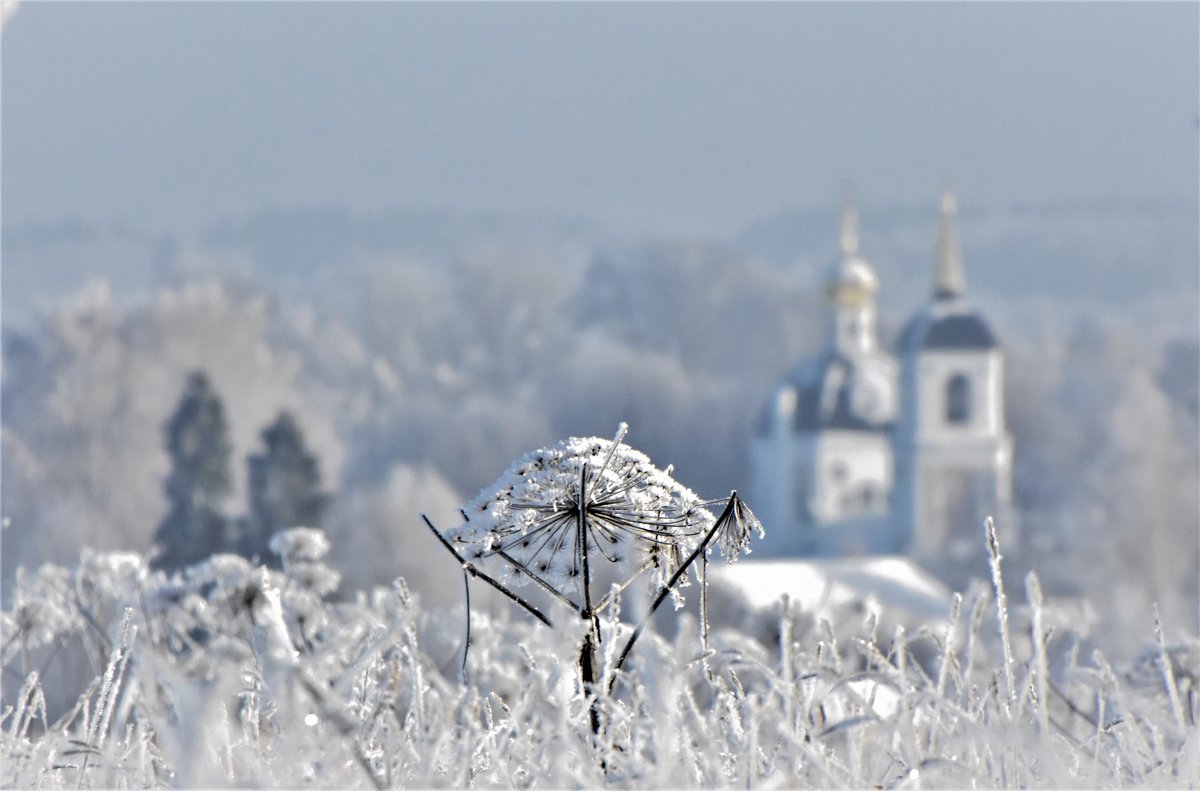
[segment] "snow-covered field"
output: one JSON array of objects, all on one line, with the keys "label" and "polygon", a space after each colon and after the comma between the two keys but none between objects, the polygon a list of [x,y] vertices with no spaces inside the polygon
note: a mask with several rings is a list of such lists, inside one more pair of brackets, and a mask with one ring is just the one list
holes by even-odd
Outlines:
[{"label": "snow-covered field", "polygon": [[277,537],[284,571],[256,567],[236,556],[217,556],[172,576],[150,569],[141,555],[85,553],[74,569],[50,566],[20,578],[12,609],[3,613],[5,697],[0,729],[0,785],[7,787],[600,787],[757,786],[780,787],[1196,787],[1200,753],[1197,642],[1166,645],[1148,619],[1144,655],[1126,667],[1111,667],[1051,606],[1042,606],[1036,578],[1027,578],[1025,603],[1011,597],[1000,618],[993,588],[954,597],[945,616],[930,627],[890,625],[886,601],[860,615],[838,609],[834,623],[795,604],[772,603],[743,629],[713,627],[708,651],[702,650],[692,595],[671,637],[646,634],[617,674],[615,650],[631,627],[608,614],[601,621],[600,678],[615,683],[595,703],[600,725],[595,731],[577,667],[583,628],[564,620],[549,630],[514,607],[474,611],[467,665],[463,668],[464,613],[427,610],[403,582],[332,601],[339,575],[322,561],[328,543],[315,530]]},{"label": "snow-covered field", "polygon": [[[1010,417],[1021,453],[1016,485],[1026,545],[1009,547],[1008,662],[991,580],[965,586],[960,601],[892,558],[856,564],[712,565],[708,603],[711,655],[704,651],[695,579],[678,619],[641,638],[618,675],[615,654],[648,600],[645,584],[629,588],[623,621],[603,621],[597,672],[614,690],[591,706],[581,693],[579,620],[553,609],[554,631],[473,582],[472,646],[464,676],[461,574],[414,514],[424,509],[449,528],[460,504],[518,448],[586,426],[633,418],[651,458],[680,461],[687,484],[708,493],[740,486],[738,459],[760,391],[813,333],[785,331],[806,291],[767,268],[670,255],[612,271],[602,256],[570,277],[553,267],[468,267],[454,278],[431,260],[409,273],[442,283],[450,299],[408,306],[403,278],[360,289],[381,301],[361,314],[370,332],[216,283],[175,287],[128,311],[100,298],[51,312],[37,329],[8,335],[5,346],[3,592],[0,787],[282,786],[857,786],[1198,786],[1195,455],[1194,342],[1174,331],[1123,333],[1096,322],[1014,352]],[[267,572],[225,555],[169,578],[137,554],[79,553],[79,547],[148,547],[161,515],[169,460],[158,431],[190,370],[209,370],[229,408],[234,455],[258,455],[257,432],[286,405],[301,419],[337,500],[325,526],[333,549]],[[641,309],[619,305],[598,318],[569,309],[587,294],[608,292],[634,282]],[[764,319],[751,357],[724,327]],[[556,302],[506,285],[558,281]],[[1045,586],[1044,605],[1031,604],[1023,583],[1033,568]],[[535,324],[497,335],[501,317],[520,314]],[[220,505],[230,524],[247,485]],[[685,339],[669,356],[658,351],[663,336]],[[385,584],[399,574],[412,592]],[[686,312],[686,331],[668,324]]]}]

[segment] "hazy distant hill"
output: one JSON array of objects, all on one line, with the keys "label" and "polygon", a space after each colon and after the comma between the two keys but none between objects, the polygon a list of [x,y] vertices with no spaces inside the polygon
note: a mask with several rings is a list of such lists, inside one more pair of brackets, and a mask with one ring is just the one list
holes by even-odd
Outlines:
[{"label": "hazy distant hill", "polygon": [[[483,249],[548,256],[577,265],[600,251],[632,243],[587,220],[398,210],[356,215],[340,208],[280,208],[213,224],[192,238],[91,226],[75,220],[3,228],[5,322],[25,322],[36,308],[75,292],[90,279],[107,278],[119,302],[195,272],[237,271],[266,284],[286,299],[321,304],[358,275],[394,259],[448,260]],[[1195,205],[1140,203],[1053,204],[1000,207],[975,207],[967,197],[961,208],[959,224],[972,296],[996,299],[1036,299],[1090,304],[1120,312],[1132,302],[1158,294],[1200,293],[1200,238]],[[882,307],[906,312],[926,296],[938,214],[932,201],[929,206],[866,204],[860,208],[863,252],[878,269],[883,284]],[[729,239],[708,239],[783,267],[798,267],[816,284],[834,257],[840,206],[788,210],[749,227]]]},{"label": "hazy distant hill", "polygon": [[359,216],[338,208],[280,208],[220,222],[201,230],[194,238],[94,226],[75,220],[4,227],[2,240],[4,267],[3,311],[5,323],[27,323],[36,310],[73,294],[91,280],[107,279],[117,303],[125,304],[159,287],[198,274],[242,274],[262,283],[287,300],[323,305],[356,278],[392,259],[448,260],[482,249],[516,250],[579,261],[609,238],[604,230],[581,220],[541,220],[508,215],[391,211]]}]

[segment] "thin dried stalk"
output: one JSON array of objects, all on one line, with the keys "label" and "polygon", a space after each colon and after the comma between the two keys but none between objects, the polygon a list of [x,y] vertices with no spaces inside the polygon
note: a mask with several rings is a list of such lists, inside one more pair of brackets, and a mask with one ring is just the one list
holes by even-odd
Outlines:
[{"label": "thin dried stalk", "polygon": [[989,516],[985,522],[986,540],[992,579],[996,595],[997,617],[1003,652],[1003,673],[1006,689],[1007,713],[1011,716],[1016,701],[1013,674],[1013,655],[1008,622],[1007,599],[1004,591],[1001,564],[1002,557],[996,532],[994,520]]}]

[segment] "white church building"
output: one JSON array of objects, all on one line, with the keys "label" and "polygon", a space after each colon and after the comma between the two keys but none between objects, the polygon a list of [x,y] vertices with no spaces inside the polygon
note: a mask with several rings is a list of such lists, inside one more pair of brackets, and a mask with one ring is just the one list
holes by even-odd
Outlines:
[{"label": "white church building", "polygon": [[828,331],[823,350],[786,376],[770,397],[751,447],[752,505],[768,531],[762,554],[786,557],[903,554],[919,559],[960,561],[978,556],[983,547],[981,523],[988,515],[1010,524],[1012,440],[1005,427],[1003,353],[987,323],[966,299],[964,270],[955,225],[956,200],[949,193],[943,197],[931,299],[905,326],[893,355],[879,345],[876,334],[877,273],[859,252],[856,211],[848,206],[842,220],[840,258],[827,279]]}]

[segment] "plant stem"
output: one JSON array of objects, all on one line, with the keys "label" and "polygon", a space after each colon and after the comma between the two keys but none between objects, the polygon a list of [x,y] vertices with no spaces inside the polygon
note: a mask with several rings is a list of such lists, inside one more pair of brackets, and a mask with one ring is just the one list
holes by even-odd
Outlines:
[{"label": "plant stem", "polygon": [[1185,729],[1186,725],[1180,700],[1178,695],[1171,657],[1167,649],[1157,601],[1153,603],[1153,611],[1155,634],[1159,650],[1159,661],[1171,709],[1176,723],[1180,729]]},{"label": "plant stem", "polygon": [[460,677],[460,681],[465,684],[469,683],[468,674],[468,656],[471,643],[471,608],[470,589],[469,582],[470,578],[465,568],[463,576],[465,595],[465,631],[462,663]]},{"label": "plant stem", "polygon": [[579,614],[589,624],[583,641],[579,663],[584,693],[590,700],[590,723],[593,734],[600,734],[600,719],[595,687],[598,679],[596,661],[597,650],[600,644],[600,637],[598,629],[598,620],[593,613],[590,592],[590,571],[588,555],[587,526],[587,479],[588,465],[586,461],[581,467],[577,511],[577,545],[580,557],[584,605]]},{"label": "plant stem", "polygon": [[588,465],[585,461],[582,466],[580,474],[579,495],[577,507],[577,546],[580,557],[584,606],[582,613],[585,619],[590,618],[592,614],[592,606],[590,592],[590,576],[587,537],[587,479]]},{"label": "plant stem", "polygon": [[1045,642],[1046,636],[1043,624],[1043,608],[1044,600],[1040,585],[1035,572],[1030,571],[1025,578],[1027,600],[1031,608],[1031,636],[1033,648],[1034,670],[1035,675],[1034,690],[1037,697],[1036,706],[1036,714],[1040,733],[1044,734],[1048,732],[1049,721],[1048,704],[1048,661]]},{"label": "plant stem", "polygon": [[588,629],[583,640],[579,662],[583,687],[585,694],[590,700],[589,709],[590,723],[593,734],[599,735],[600,730],[600,717],[598,707],[598,698],[596,694],[596,683],[598,679],[596,660],[597,643],[594,639],[595,623],[594,619],[589,619]]},{"label": "plant stem", "polygon": [[1011,717],[1016,701],[1015,686],[1013,676],[1013,655],[1010,635],[1008,627],[1008,615],[1006,597],[1004,590],[1001,566],[1001,556],[994,520],[989,516],[985,522],[986,540],[993,583],[996,593],[997,617],[1003,652],[1003,670],[1006,687],[1006,713]]}]

